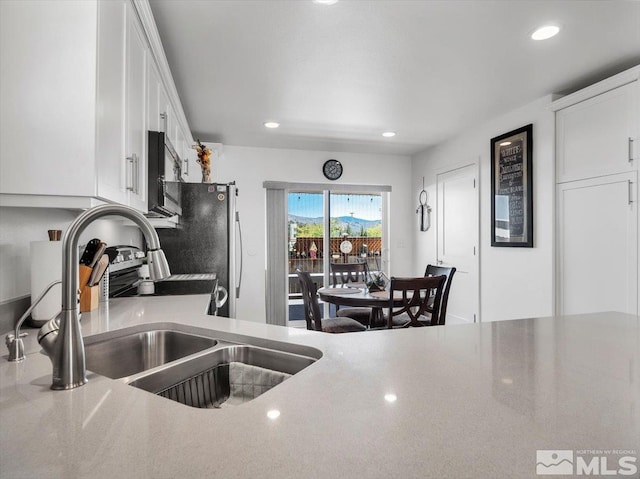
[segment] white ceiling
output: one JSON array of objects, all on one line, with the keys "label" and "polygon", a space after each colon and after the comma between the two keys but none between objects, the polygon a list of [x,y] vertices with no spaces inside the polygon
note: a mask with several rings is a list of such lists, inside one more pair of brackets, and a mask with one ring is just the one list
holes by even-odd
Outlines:
[{"label": "white ceiling", "polygon": [[[341,0],[333,6],[318,5],[310,0],[264,1],[151,0],[151,6],[182,103],[195,139],[234,145],[394,154],[413,154],[454,136],[466,128],[551,93],[568,93],[640,63],[640,1],[463,1]],[[536,27],[552,21],[563,28],[556,38],[534,43],[528,36]],[[282,123],[278,130],[266,130],[262,124],[269,119]],[[397,131],[397,136],[387,140],[380,135],[385,130]]]}]

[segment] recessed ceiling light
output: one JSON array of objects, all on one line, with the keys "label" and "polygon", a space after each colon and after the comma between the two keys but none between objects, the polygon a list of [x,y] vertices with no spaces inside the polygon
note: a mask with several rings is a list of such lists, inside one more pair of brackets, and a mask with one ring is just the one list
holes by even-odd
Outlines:
[{"label": "recessed ceiling light", "polygon": [[268,121],[264,123],[264,127],[272,129],[277,128],[281,125],[277,122],[272,121]]},{"label": "recessed ceiling light", "polygon": [[537,28],[531,35],[532,40],[545,40],[550,38],[554,36],[559,32],[560,28],[555,25],[547,25]]},{"label": "recessed ceiling light", "polygon": [[338,0],[313,0],[313,3],[325,5],[332,5],[336,3],[337,3]]},{"label": "recessed ceiling light", "polygon": [[396,136],[396,132],[390,131],[386,131],[388,132],[383,132],[382,135],[383,137],[390,138]]}]

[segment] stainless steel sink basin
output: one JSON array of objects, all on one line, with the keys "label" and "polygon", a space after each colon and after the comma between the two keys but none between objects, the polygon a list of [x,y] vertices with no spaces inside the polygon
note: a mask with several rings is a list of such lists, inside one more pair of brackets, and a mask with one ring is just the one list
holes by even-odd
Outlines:
[{"label": "stainless steel sink basin", "polygon": [[173,330],[156,329],[127,334],[102,340],[85,342],[85,353],[87,369],[104,376],[115,379],[130,376],[165,364],[212,347],[219,343],[216,339]]},{"label": "stainless steel sink basin", "polygon": [[201,408],[215,408],[224,403],[237,405],[249,401],[315,362],[316,358],[308,356],[247,345],[226,345],[222,342],[219,347],[194,357],[142,375],[127,383],[133,386],[189,406]]},{"label": "stainless steel sink basin", "polygon": [[322,357],[322,352],[312,347],[173,323],[151,323],[86,337],[84,342],[87,369],[96,373],[189,406],[204,408],[216,408],[222,405],[240,404],[251,400],[307,367]]}]

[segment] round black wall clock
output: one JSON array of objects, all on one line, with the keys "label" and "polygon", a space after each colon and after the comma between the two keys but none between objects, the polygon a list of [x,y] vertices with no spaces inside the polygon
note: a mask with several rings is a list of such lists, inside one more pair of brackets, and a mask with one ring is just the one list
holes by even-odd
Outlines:
[{"label": "round black wall clock", "polygon": [[325,162],[323,166],[323,172],[325,177],[330,180],[336,180],[342,176],[343,170],[342,164],[338,161],[334,159],[330,159]]}]

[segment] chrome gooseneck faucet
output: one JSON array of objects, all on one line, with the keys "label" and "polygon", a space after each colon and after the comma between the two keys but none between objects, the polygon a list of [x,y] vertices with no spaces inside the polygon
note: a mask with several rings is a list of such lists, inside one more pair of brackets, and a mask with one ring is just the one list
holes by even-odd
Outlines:
[{"label": "chrome gooseneck faucet", "polygon": [[84,385],[87,381],[86,377],[85,350],[79,323],[78,284],[79,264],[78,241],[80,235],[89,224],[101,217],[115,215],[129,219],[138,225],[145,237],[148,247],[147,254],[151,280],[157,281],[170,276],[170,271],[156,231],[146,218],[135,209],[120,205],[103,205],[86,210],[71,224],[62,239],[62,309],[59,329],[51,356],[53,367],[53,379],[51,388],[55,390],[63,390],[75,388]]}]

